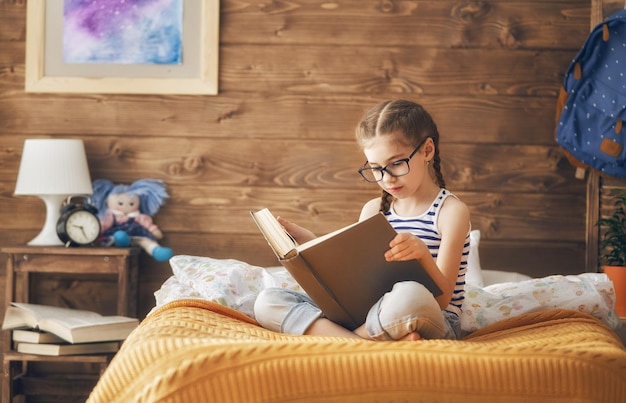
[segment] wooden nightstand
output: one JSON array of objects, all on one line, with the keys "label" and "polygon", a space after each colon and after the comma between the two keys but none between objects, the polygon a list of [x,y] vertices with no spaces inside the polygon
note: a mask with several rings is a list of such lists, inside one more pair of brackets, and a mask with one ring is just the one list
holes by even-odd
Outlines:
[{"label": "wooden nightstand", "polygon": [[[6,271],[6,286],[5,309],[12,302],[32,302],[31,291],[35,276],[60,274],[84,278],[92,276],[115,280],[117,288],[116,314],[126,316],[137,317],[138,248],[79,248],[22,246],[0,248],[0,252],[9,255]],[[51,357],[17,353],[13,350],[10,331],[4,333],[3,380],[2,402],[11,402],[14,396],[22,394],[37,377],[29,372],[29,362],[41,365],[56,365],[53,363],[65,363],[62,365],[83,365],[97,368],[96,376],[92,377],[66,373],[58,378],[41,382],[62,391],[81,389],[90,390],[95,384],[99,375],[105,369],[113,355],[86,355]]]}]

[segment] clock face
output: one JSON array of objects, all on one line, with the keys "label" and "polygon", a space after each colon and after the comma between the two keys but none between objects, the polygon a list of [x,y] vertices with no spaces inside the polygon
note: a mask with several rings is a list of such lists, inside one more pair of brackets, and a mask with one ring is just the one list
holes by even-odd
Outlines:
[{"label": "clock face", "polygon": [[65,226],[66,233],[69,239],[77,244],[84,245],[92,243],[99,237],[101,227],[98,218],[91,212],[83,210],[79,210],[72,213],[67,219]]}]

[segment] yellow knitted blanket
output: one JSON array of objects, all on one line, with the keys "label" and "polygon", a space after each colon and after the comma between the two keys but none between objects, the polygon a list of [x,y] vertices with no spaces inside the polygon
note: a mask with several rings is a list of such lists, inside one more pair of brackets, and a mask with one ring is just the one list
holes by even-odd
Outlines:
[{"label": "yellow knitted blanket", "polygon": [[282,401],[315,402],[471,402],[500,401],[509,403],[524,402],[626,402],[626,351],[615,334],[601,322],[587,315],[573,311],[557,310],[528,314],[493,324],[460,341],[426,340],[407,342],[379,342],[329,337],[284,335],[263,329],[247,316],[212,302],[196,300],[182,300],[165,305],[147,317],[125,342],[106,370],[89,398],[88,403],[171,402],[278,402]]}]

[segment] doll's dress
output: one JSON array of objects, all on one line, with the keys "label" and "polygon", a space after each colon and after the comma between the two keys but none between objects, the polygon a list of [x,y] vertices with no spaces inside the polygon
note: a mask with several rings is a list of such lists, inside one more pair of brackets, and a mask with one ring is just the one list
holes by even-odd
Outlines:
[{"label": "doll's dress", "polygon": [[101,233],[106,237],[113,236],[116,232],[121,231],[125,232],[127,235],[137,237],[145,237],[156,240],[156,237],[143,225],[137,221],[136,216],[132,214],[122,215],[112,214],[113,223],[111,227]]}]

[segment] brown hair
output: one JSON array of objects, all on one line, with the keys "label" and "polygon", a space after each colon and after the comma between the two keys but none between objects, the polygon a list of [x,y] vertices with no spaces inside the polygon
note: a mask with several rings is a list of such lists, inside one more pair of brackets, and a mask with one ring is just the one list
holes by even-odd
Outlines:
[{"label": "brown hair", "polygon": [[[370,140],[378,136],[388,135],[399,132],[403,133],[407,142],[415,148],[429,136],[435,145],[435,152],[432,162],[434,176],[439,187],[444,188],[445,184],[440,167],[439,144],[439,135],[436,125],[428,112],[420,105],[414,102],[405,100],[390,100],[379,103],[367,111],[356,129],[356,138],[358,143],[362,148]],[[381,199],[380,211],[388,211],[393,197],[384,190]]]}]

